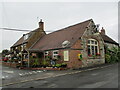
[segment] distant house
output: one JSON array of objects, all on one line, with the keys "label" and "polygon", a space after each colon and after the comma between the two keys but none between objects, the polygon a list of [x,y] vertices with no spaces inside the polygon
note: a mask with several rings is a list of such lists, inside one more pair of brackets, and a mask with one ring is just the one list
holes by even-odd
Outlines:
[{"label": "distant house", "polygon": [[[12,53],[13,51],[13,55],[16,55],[21,57],[22,59],[20,60],[26,60],[29,67],[33,63],[33,59],[35,59],[36,57],[40,64],[42,64],[42,62],[46,60],[50,62],[52,60],[57,64],[65,63],[67,64],[67,68],[75,68],[86,67],[98,64],[102,64],[105,63],[105,54],[104,45],[109,43],[110,44],[114,45],[118,45],[118,44],[106,35],[101,33],[103,31],[102,29],[100,33],[97,27],[92,19],[85,21],[62,29],[49,34],[46,34],[43,28],[44,28],[44,24],[41,20],[41,22],[39,22],[39,28],[29,33],[24,36],[24,34],[11,48]],[[52,63],[48,63],[50,64]]]},{"label": "distant house", "polygon": [[42,22],[42,19],[39,23],[39,28],[37,28],[37,29],[30,32],[26,34],[22,34],[24,35],[11,47],[12,56],[15,57],[19,57],[23,59],[21,60],[28,61],[28,50],[37,40],[41,38],[46,34],[44,30],[44,22]]},{"label": "distant house", "polygon": [[106,35],[105,30],[102,26],[101,32],[100,33],[103,39],[106,46],[110,49],[114,47],[116,47],[116,48],[120,45],[118,43],[108,36]]}]

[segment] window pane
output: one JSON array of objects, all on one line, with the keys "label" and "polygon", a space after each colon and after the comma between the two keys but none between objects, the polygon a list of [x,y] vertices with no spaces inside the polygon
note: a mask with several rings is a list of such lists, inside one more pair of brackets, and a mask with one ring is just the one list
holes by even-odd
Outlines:
[{"label": "window pane", "polygon": [[92,55],[94,55],[94,46],[91,46],[92,51]]},{"label": "window pane", "polygon": [[98,48],[99,47],[95,46],[95,54],[99,53],[98,52]]},{"label": "window pane", "polygon": [[88,44],[90,44],[90,40],[88,40]]},{"label": "window pane", "polygon": [[58,51],[53,51],[53,58],[56,59],[57,59],[58,53]]},{"label": "window pane", "polygon": [[54,54],[58,54],[58,51],[55,51]]},{"label": "window pane", "polygon": [[91,55],[90,50],[90,45],[88,45],[88,55]]},{"label": "window pane", "polygon": [[97,44],[97,41],[95,41],[95,44]]},{"label": "window pane", "polygon": [[94,42],[95,41],[91,40],[91,44],[94,44]]},{"label": "window pane", "polygon": [[48,55],[49,52],[47,51],[46,50],[45,55]]}]

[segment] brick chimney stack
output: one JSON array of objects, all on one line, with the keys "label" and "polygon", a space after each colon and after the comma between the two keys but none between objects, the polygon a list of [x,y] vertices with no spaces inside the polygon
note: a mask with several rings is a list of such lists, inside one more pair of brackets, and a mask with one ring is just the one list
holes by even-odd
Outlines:
[{"label": "brick chimney stack", "polygon": [[101,32],[100,33],[104,35],[105,35],[105,30],[102,26]]},{"label": "brick chimney stack", "polygon": [[39,26],[40,29],[44,30],[44,22],[42,22],[42,19],[40,19]]}]

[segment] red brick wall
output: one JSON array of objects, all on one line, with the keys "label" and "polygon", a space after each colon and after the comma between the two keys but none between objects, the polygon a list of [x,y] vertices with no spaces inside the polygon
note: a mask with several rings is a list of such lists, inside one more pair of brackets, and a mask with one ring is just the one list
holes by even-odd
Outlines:
[{"label": "red brick wall", "polygon": [[69,54],[70,60],[68,64],[68,68],[77,68],[81,67],[82,63],[82,61],[78,59],[78,54],[82,53],[81,52],[80,50],[70,50]]},{"label": "red brick wall", "polygon": [[[82,63],[82,61],[78,59],[78,54],[81,54],[81,51],[79,50],[69,50],[69,57],[70,59],[68,64],[68,68],[77,68],[81,67]],[[80,40],[76,41],[76,43],[71,47],[74,49],[82,49],[81,44],[81,40]]]},{"label": "red brick wall", "polygon": [[81,49],[82,48],[81,45],[81,40],[77,40],[76,43],[71,47],[77,49]]},{"label": "red brick wall", "polygon": [[[80,50],[76,50],[66,49],[61,49],[63,50],[59,50],[59,55],[61,56],[61,60],[57,61],[57,63],[64,63],[62,62],[67,63],[68,68],[77,68],[81,67],[82,63],[82,61],[78,59],[78,54],[82,53],[81,52]],[[72,47],[72,49],[79,49],[83,48],[81,46],[81,42],[80,44],[81,40],[78,40]],[[65,51],[68,50],[69,52],[69,61],[64,61],[64,51]],[[51,55],[53,55],[52,51],[49,51],[49,55],[53,56]]]}]

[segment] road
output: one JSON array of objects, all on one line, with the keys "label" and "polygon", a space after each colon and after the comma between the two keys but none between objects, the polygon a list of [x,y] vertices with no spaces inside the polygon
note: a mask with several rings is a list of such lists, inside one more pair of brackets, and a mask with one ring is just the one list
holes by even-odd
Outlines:
[{"label": "road", "polygon": [[[3,88],[118,88],[118,64],[113,64],[106,67],[103,67],[95,69],[91,69],[84,71],[80,72],[80,70],[77,70],[73,71],[78,73],[73,73],[69,74],[71,73],[68,74],[66,72],[73,72],[70,70],[66,71],[62,71],[64,72],[59,71],[55,71],[42,72],[38,74],[38,73],[35,74],[30,77],[30,78],[35,77],[33,78],[38,78],[39,76],[43,74],[47,74],[48,76],[50,75],[51,75],[51,77],[40,79],[33,80],[29,81],[29,80],[25,82],[17,83],[12,84],[3,86]],[[52,77],[56,74],[53,73],[57,73],[59,76]],[[59,72],[61,72],[60,74],[58,74],[58,73]],[[65,72],[65,73],[67,74],[62,74]],[[21,78],[23,77],[18,77]],[[48,73],[50,74],[48,75]],[[29,74],[28,76],[30,76]],[[3,81],[4,83],[4,80]]]},{"label": "road", "polygon": [[6,79],[16,78],[20,78],[21,76],[32,75],[43,71],[41,70],[23,70],[16,68],[11,68],[6,66],[2,66],[2,79],[5,80],[3,79],[7,80]]}]

